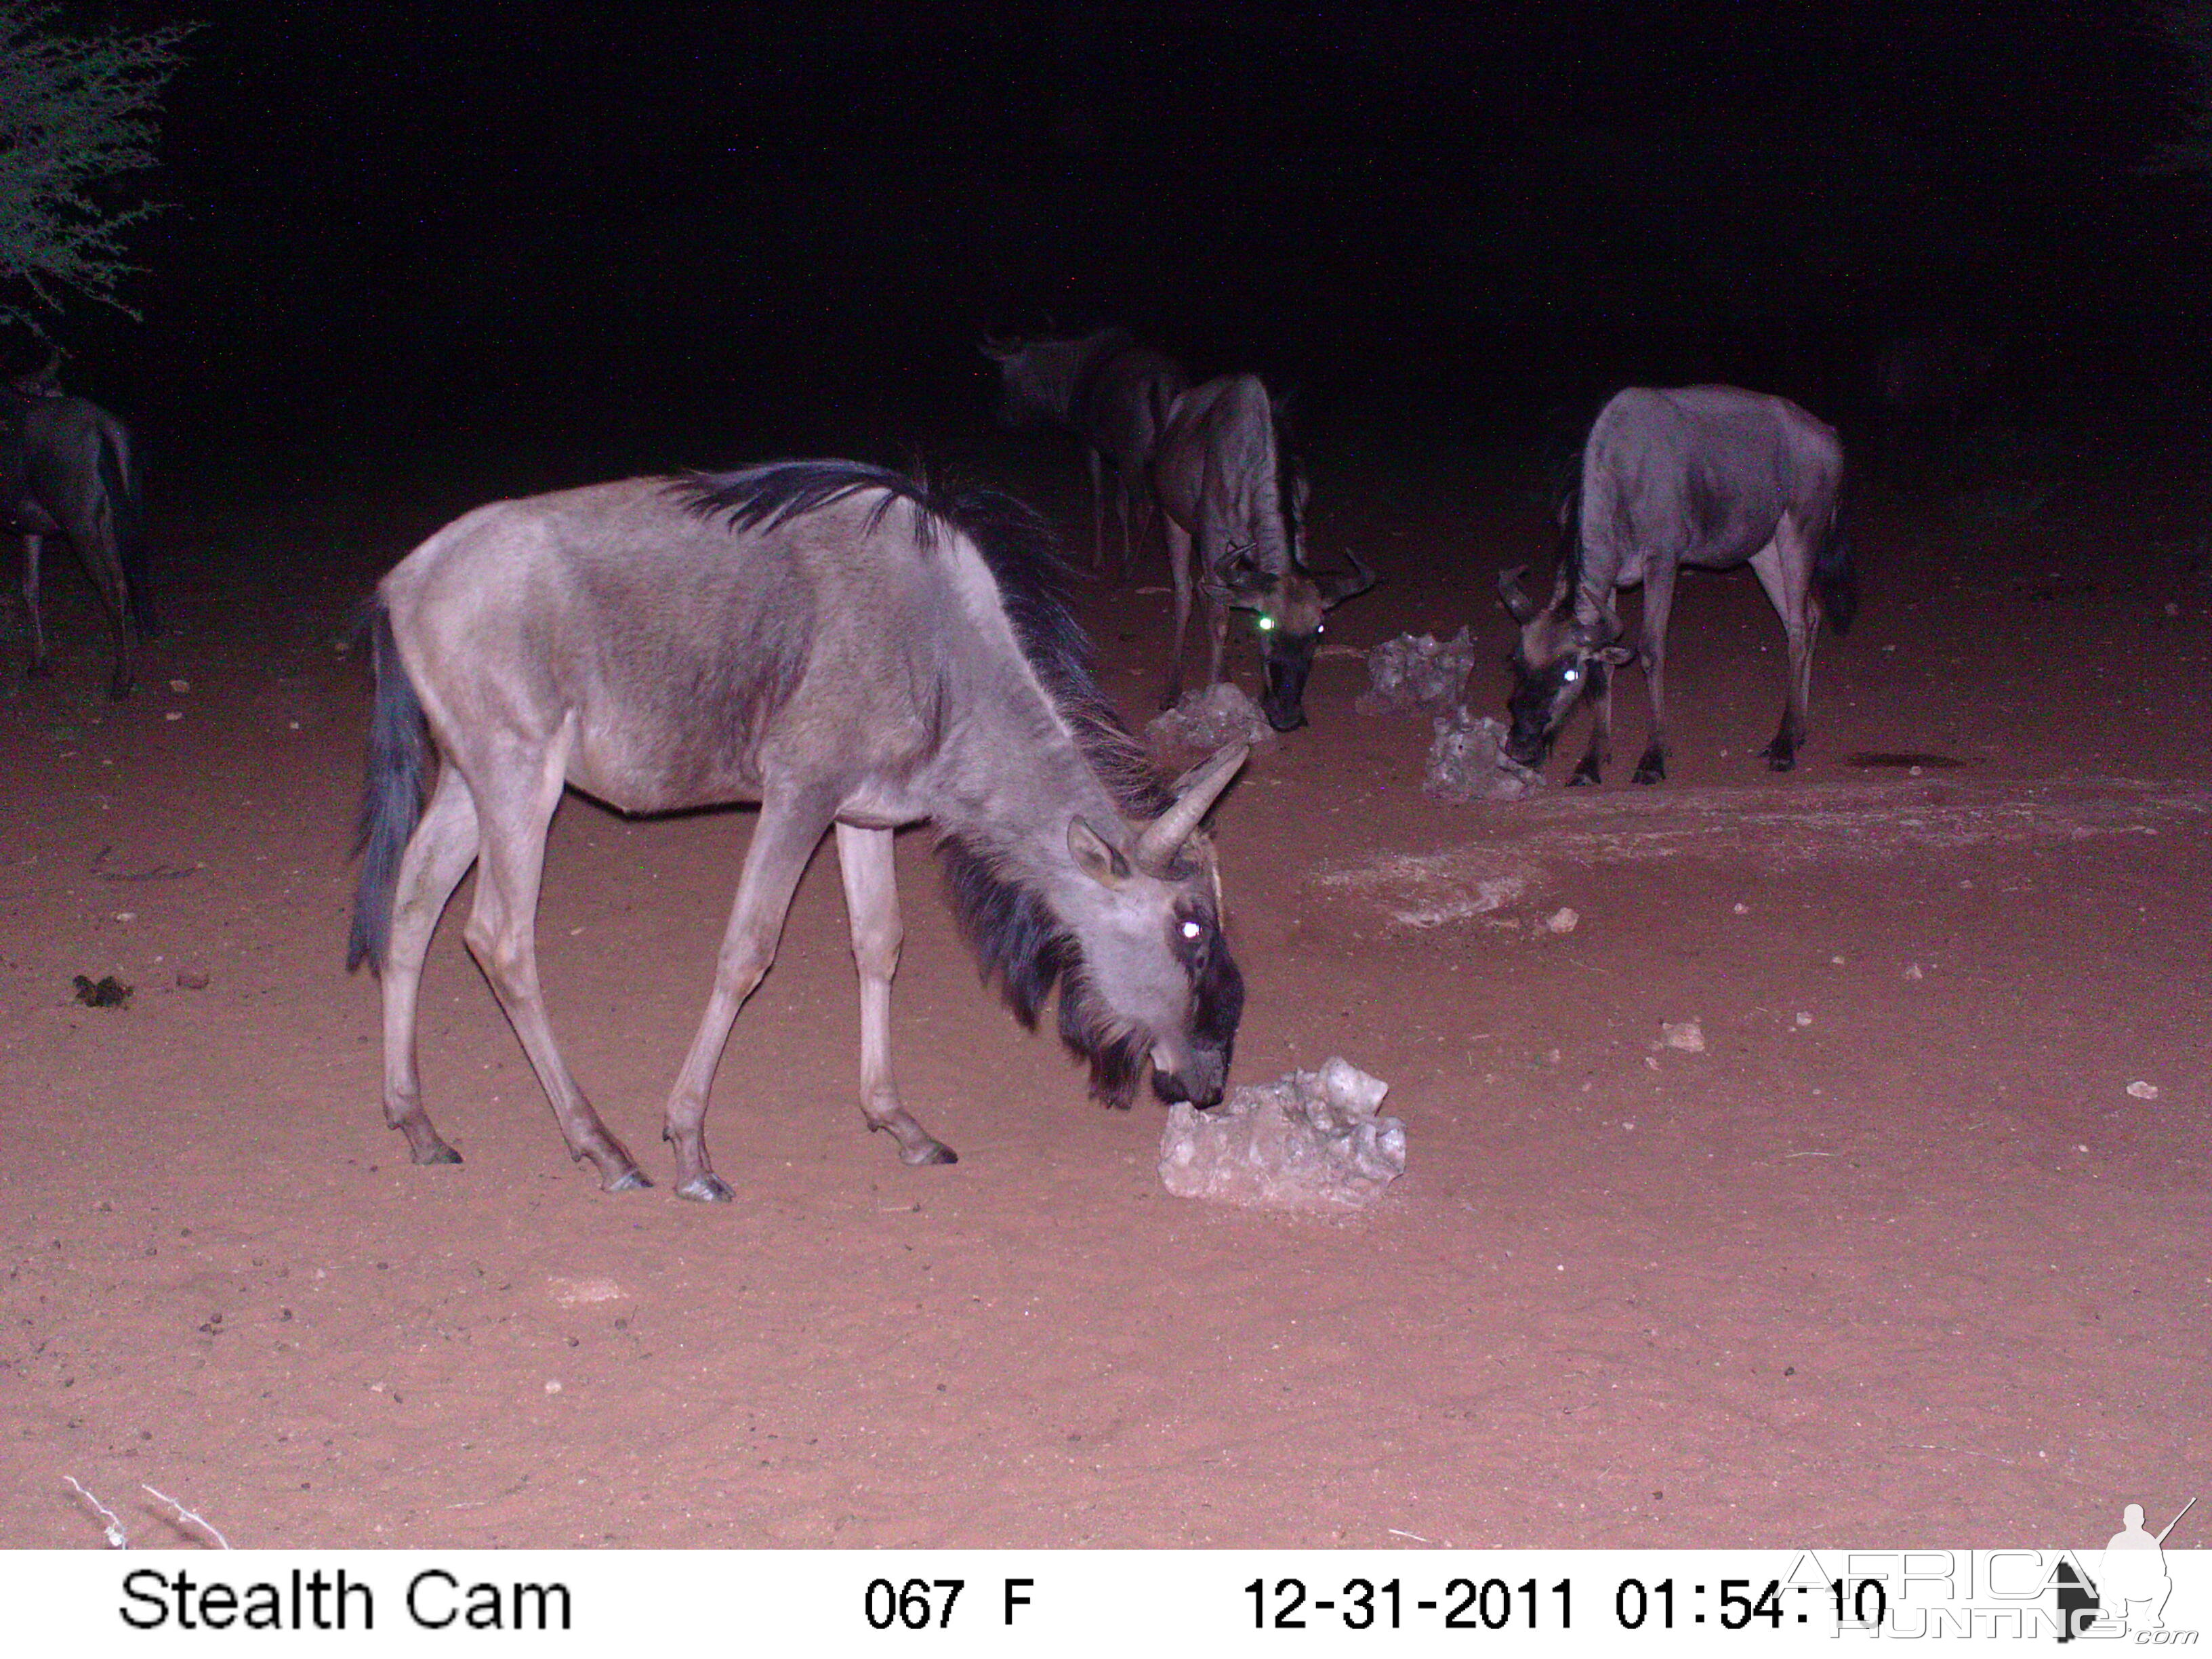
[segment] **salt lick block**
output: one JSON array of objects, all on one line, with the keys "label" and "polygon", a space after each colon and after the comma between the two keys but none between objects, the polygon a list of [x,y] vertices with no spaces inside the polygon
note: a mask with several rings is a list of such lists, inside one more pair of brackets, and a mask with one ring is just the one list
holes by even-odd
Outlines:
[{"label": "salt lick block", "polygon": [[1238,1086],[1219,1107],[1202,1112],[1186,1103],[1171,1105],[1160,1149],[1159,1171],[1170,1193],[1247,1206],[1335,1213],[1371,1206],[1407,1165],[1403,1121],[1377,1112],[1388,1085],[1334,1056],[1317,1072],[1297,1071],[1273,1085]]},{"label": "salt lick block", "polygon": [[1376,646],[1366,657],[1370,687],[1357,699],[1355,707],[1363,714],[1448,708],[1459,702],[1477,653],[1469,629],[1464,627],[1452,639],[1440,642],[1432,635],[1401,635]]},{"label": "salt lick block", "polygon": [[1511,760],[1503,750],[1506,732],[1503,723],[1492,717],[1475,717],[1463,706],[1434,721],[1435,734],[1427,759],[1423,792],[1430,796],[1458,805],[1479,801],[1513,801],[1526,798],[1541,787],[1541,775]]},{"label": "salt lick block", "polygon": [[1156,745],[1177,746],[1212,752],[1232,742],[1258,743],[1271,740],[1276,735],[1253,700],[1233,684],[1224,682],[1185,694],[1175,707],[1148,723],[1146,736]]}]

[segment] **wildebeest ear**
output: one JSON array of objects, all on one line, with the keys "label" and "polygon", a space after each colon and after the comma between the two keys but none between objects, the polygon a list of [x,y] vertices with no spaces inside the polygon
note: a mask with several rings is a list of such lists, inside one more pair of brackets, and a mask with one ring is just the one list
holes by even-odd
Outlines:
[{"label": "wildebeest ear", "polygon": [[1575,622],[1568,636],[1574,647],[1597,654],[1614,644],[1621,638],[1622,629],[1617,620],[1610,617],[1602,617],[1591,623]]},{"label": "wildebeest ear", "polygon": [[1376,585],[1380,579],[1359,557],[1354,550],[1347,547],[1344,551],[1352,568],[1346,572],[1327,574],[1316,579],[1325,609],[1333,609],[1346,600],[1365,592]]},{"label": "wildebeest ear", "polygon": [[1526,564],[1500,572],[1498,583],[1500,598],[1516,623],[1525,625],[1537,615],[1537,607],[1522,586],[1520,579],[1528,569]]},{"label": "wildebeest ear", "polygon": [[1133,871],[1125,856],[1079,816],[1071,819],[1067,833],[1067,846],[1078,868],[1109,889],[1121,886],[1130,879]]},{"label": "wildebeest ear", "polygon": [[1249,549],[1240,549],[1231,554],[1220,568],[1220,584],[1234,602],[1252,603],[1263,596],[1273,584],[1273,577],[1251,557]]}]

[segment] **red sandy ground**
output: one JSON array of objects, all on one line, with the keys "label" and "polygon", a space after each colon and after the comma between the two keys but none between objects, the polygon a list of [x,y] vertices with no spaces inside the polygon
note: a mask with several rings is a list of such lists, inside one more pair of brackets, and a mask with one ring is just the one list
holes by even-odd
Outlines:
[{"label": "red sandy ground", "polygon": [[[1978,534],[1896,503],[1860,527],[1873,564],[1862,625],[1823,656],[1805,765],[1778,781],[1752,761],[1780,706],[1781,634],[1748,575],[1688,584],[1675,612],[1675,776],[1658,792],[1625,783],[1644,729],[1639,682],[1623,680],[1623,748],[1606,790],[1455,809],[1419,793],[1425,721],[1356,714],[1357,654],[1323,659],[1306,732],[1263,747],[1218,816],[1234,942],[1251,986],[1237,1073],[1259,1081],[1339,1053],[1390,1083],[1411,1168],[1376,1210],[1336,1224],[1171,1199],[1154,1172],[1161,1109],[1101,1111],[1052,1041],[1027,1035],[975,983],[920,834],[902,842],[908,937],[896,1020],[906,1098],[963,1162],[908,1170],[857,1115],[855,994],[835,872],[823,859],[799,894],[777,968],[741,1019],[718,1085],[713,1140],[735,1206],[605,1194],[567,1159],[525,1059],[459,939],[459,901],[432,949],[423,1036],[430,1112],[466,1165],[416,1170],[378,1114],[376,988],[339,966],[368,683],[345,617],[383,564],[487,489],[444,485],[166,503],[170,628],[127,706],[100,703],[106,647],[75,572],[49,581],[62,672],[26,687],[15,636],[0,699],[0,1545],[99,1545],[69,1474],[118,1507],[139,1542],[178,1541],[140,1483],[179,1497],[245,1546],[1793,1546],[2098,1542],[2129,1500],[2166,1516],[2211,1473],[2212,1199],[2208,1199],[2206,600],[2151,544],[2180,520],[2085,492],[2036,528]],[[540,925],[544,979],[568,1054],[614,1127],[665,1178],[660,1103],[699,1010],[750,819],[742,811],[634,823],[572,798],[556,824]],[[1373,470],[1323,474],[1318,547],[1357,544],[1389,580],[1337,617],[1344,647],[1469,621],[1502,653],[1494,568],[1547,545],[1539,514]],[[1082,599],[1126,712],[1151,715],[1166,599],[1098,589]],[[1941,750],[1968,764],[1917,777],[1847,765],[1854,750]],[[122,1011],[74,1003],[76,973],[137,988]],[[1705,1052],[1658,1048],[1661,1023],[1697,1018]],[[1498,706],[1504,673],[1486,653],[1473,695]],[[1075,507],[1058,467],[1032,481]]]}]

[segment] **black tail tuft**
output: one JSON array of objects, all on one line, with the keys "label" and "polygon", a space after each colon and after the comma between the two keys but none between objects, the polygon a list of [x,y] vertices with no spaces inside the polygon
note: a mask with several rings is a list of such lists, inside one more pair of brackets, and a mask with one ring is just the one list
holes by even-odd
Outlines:
[{"label": "black tail tuft", "polygon": [[366,962],[380,973],[389,940],[394,896],[401,859],[422,812],[431,768],[431,745],[422,707],[399,657],[386,607],[380,599],[372,606],[371,640],[376,684],[356,849],[362,861],[346,957],[349,972]]},{"label": "black tail tuft", "polygon": [[1579,475],[1563,494],[1556,511],[1560,530],[1556,549],[1553,592],[1562,609],[1571,613],[1575,594],[1580,585],[1583,565],[1582,488]]},{"label": "black tail tuft", "polygon": [[145,532],[140,482],[133,457],[121,447],[113,433],[103,430],[99,441],[97,464],[102,491],[106,500],[117,557],[125,574],[129,621],[141,639],[155,638],[161,632],[151,594],[149,546]]},{"label": "black tail tuft", "polygon": [[1816,557],[1814,574],[1821,605],[1823,618],[1839,635],[1847,632],[1858,608],[1859,598],[1856,570],[1852,561],[1843,501],[1839,497],[1827,532]]}]

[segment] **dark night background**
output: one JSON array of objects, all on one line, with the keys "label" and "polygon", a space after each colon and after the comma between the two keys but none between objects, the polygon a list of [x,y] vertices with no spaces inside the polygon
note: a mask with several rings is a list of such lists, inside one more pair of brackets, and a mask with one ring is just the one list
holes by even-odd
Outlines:
[{"label": "dark night background", "polygon": [[139,325],[82,307],[64,323],[75,382],[137,422],[169,462],[277,452],[330,462],[521,457],[549,480],[817,448],[891,459],[990,441],[981,332],[1124,321],[1206,374],[1252,367],[1297,388],[1316,447],[1412,438],[1475,447],[1524,444],[1578,398],[1631,380],[1729,379],[1795,395],[1853,434],[1883,338],[1951,323],[2002,349],[1988,417],[2038,431],[2082,463],[2193,427],[2212,198],[2142,164],[2180,129],[2181,65],[2148,9],[2125,5],[1857,6],[1790,0],[1737,5],[1372,8],[1351,4],[973,8],[177,3],[100,10],[125,27],[198,17],[146,193],[175,205],[133,242]]}]

